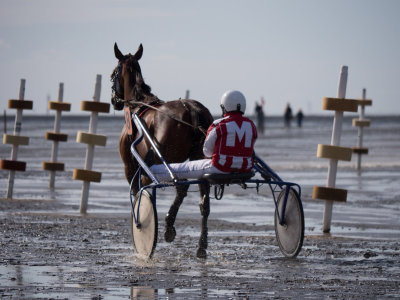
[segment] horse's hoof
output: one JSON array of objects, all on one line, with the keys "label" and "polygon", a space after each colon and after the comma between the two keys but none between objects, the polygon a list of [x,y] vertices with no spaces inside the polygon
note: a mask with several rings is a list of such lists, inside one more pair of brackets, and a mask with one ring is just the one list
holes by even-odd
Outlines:
[{"label": "horse's hoof", "polygon": [[196,255],[198,258],[205,259],[207,258],[207,253],[205,249],[201,248],[200,247],[197,251]]},{"label": "horse's hoof", "polygon": [[173,226],[171,227],[166,227],[165,231],[164,236],[166,242],[171,243],[173,241],[174,241],[176,235],[176,231],[174,227]]}]

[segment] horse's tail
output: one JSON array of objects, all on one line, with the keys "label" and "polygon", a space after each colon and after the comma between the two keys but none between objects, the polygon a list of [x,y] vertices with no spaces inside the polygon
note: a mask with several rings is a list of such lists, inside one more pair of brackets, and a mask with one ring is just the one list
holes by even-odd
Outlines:
[{"label": "horse's tail", "polygon": [[190,104],[191,122],[193,128],[193,132],[192,145],[189,158],[192,160],[204,158],[203,149],[203,145],[205,140],[208,127],[212,124],[213,118],[211,114],[207,108],[199,102],[192,100],[186,100],[185,103]]}]

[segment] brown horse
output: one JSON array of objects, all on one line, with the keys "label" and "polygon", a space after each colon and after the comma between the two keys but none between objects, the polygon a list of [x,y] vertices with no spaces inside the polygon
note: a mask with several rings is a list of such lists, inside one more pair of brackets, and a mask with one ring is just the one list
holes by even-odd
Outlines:
[{"label": "brown horse", "polygon": [[[187,99],[164,102],[151,93],[151,89],[143,80],[140,66],[138,62],[143,55],[143,48],[141,44],[136,53],[123,55],[115,42],[114,49],[115,55],[119,62],[111,76],[113,95],[111,101],[115,110],[121,110],[128,105],[132,111],[139,113],[154,141],[165,159],[168,163],[181,162],[188,160],[204,159],[202,149],[205,138],[205,132],[213,120],[209,110],[197,101]],[[131,181],[139,166],[137,161],[133,157],[129,148],[137,133],[135,132],[129,136],[125,125],[120,136],[119,148],[120,154],[125,167],[126,180]],[[210,210],[209,187],[206,183],[199,185],[201,197],[200,202],[200,209],[202,217],[202,226],[197,257],[206,258],[207,238],[207,221]],[[168,242],[172,242],[176,234],[174,224],[179,208],[187,194],[189,184],[176,187],[176,196],[166,217],[164,238]],[[144,139],[136,148],[143,159],[151,149],[150,143]],[[134,180],[132,187],[134,195],[138,192],[138,180]],[[160,163],[156,158],[155,162]]]}]

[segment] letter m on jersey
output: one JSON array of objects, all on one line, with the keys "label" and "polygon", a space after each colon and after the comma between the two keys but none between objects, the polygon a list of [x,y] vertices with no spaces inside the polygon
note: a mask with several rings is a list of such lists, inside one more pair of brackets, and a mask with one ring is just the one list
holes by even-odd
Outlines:
[{"label": "letter m on jersey", "polygon": [[226,146],[231,147],[239,146],[235,143],[238,142],[244,146],[246,148],[250,148],[252,144],[252,140],[253,136],[252,127],[250,123],[251,122],[244,121],[239,128],[239,125],[235,122],[230,122],[226,123],[227,129],[227,131]]}]

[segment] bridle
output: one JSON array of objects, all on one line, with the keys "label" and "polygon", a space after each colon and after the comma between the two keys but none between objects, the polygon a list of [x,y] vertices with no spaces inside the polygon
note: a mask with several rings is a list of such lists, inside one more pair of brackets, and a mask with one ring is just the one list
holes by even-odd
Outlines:
[{"label": "bridle", "polygon": [[[123,88],[120,83],[121,79],[122,71],[124,63],[132,57],[134,56],[130,54],[127,54],[124,59],[119,61],[117,67],[116,67],[111,75],[112,89],[111,102],[113,105],[115,110],[122,110],[124,107],[125,103],[132,104],[133,100],[136,104],[140,105],[140,103],[139,99],[124,99],[124,95]],[[135,70],[136,74],[139,74],[141,78],[140,68],[139,66],[139,71]],[[131,72],[133,72],[133,70],[132,66],[127,65]]]},{"label": "bridle", "polygon": [[119,61],[118,64],[111,75],[111,82],[113,83],[111,89],[112,89],[111,102],[113,105],[115,110],[121,110],[123,109],[125,100],[123,99],[123,95],[121,91],[121,87],[120,82],[123,64]]}]

